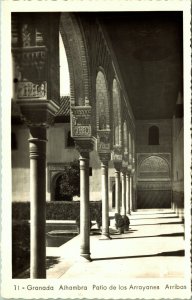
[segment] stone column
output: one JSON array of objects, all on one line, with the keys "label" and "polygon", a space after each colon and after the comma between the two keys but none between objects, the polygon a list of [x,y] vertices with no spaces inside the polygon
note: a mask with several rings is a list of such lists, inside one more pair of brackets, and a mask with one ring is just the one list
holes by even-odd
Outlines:
[{"label": "stone column", "polygon": [[130,197],[129,182],[129,175],[130,174],[126,173],[126,214],[130,214]]},{"label": "stone column", "polygon": [[91,261],[90,252],[90,215],[89,194],[89,152],[80,152],[80,159],[79,157],[80,163],[80,256],[86,261]]},{"label": "stone column", "polygon": [[126,215],[126,177],[125,173],[126,174],[124,170],[123,169],[121,173],[122,181],[122,208],[121,213],[122,215]]},{"label": "stone column", "polygon": [[120,215],[120,171],[116,169],[115,172],[115,196],[116,204],[115,202],[116,208],[116,213],[119,213]]},{"label": "stone column", "polygon": [[100,155],[101,165],[101,173],[102,191],[102,239],[110,239],[109,230],[109,204],[108,185],[108,162],[110,158],[108,154],[102,155]]},{"label": "stone column", "polygon": [[[28,13],[20,15],[15,14],[16,19],[19,17],[20,26],[16,30],[16,34],[20,43],[13,43],[12,48],[12,52],[15,62],[14,71],[15,75],[20,73],[18,77],[25,78],[25,82],[18,80],[14,87],[13,98],[19,106],[23,121],[26,123],[30,131],[29,145],[30,159],[30,178],[31,226],[31,237],[30,253],[31,267],[30,265],[31,278],[46,278],[45,258],[46,256],[45,232],[46,176],[46,127],[54,123],[54,117],[60,106],[59,87],[59,39],[58,35],[59,27],[58,14],[52,13],[48,15],[42,14],[38,14],[30,25],[30,38],[26,40],[22,32],[19,28],[25,28]],[[41,27],[42,39],[42,45],[38,46],[36,32],[39,27]],[[33,48],[32,41],[37,45]],[[39,91],[40,85],[42,89]]]},{"label": "stone column", "polygon": [[121,195],[120,178],[120,171],[122,168],[122,150],[121,146],[114,146],[114,148],[111,156],[114,164],[115,172],[115,209],[116,213],[120,214],[120,201]]},{"label": "stone column", "polygon": [[31,263],[30,268],[31,278],[46,278],[46,245],[45,236],[46,214],[46,176],[45,172],[46,168],[46,129],[39,127],[31,127],[30,130],[29,146],[30,158],[30,188],[31,222],[30,226],[31,230],[31,238],[30,236],[31,248],[30,257]]},{"label": "stone column", "polygon": [[129,186],[130,194],[129,192],[130,203],[129,201],[130,205],[130,215],[132,210],[133,212],[133,204],[132,199],[133,201],[132,194],[132,177],[130,174],[129,179]]}]

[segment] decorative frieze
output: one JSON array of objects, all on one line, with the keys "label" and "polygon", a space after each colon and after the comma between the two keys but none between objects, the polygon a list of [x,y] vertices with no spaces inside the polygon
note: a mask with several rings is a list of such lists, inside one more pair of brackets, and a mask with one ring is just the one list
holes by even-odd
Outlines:
[{"label": "decorative frieze", "polygon": [[111,132],[110,134],[110,129],[106,129],[104,130],[98,130],[97,133],[97,149],[98,153],[111,153],[111,147],[110,136]]},{"label": "decorative frieze", "polygon": [[71,134],[73,138],[86,137],[86,138],[92,136],[91,123],[91,106],[72,106],[71,109]]},{"label": "decorative frieze", "polygon": [[20,81],[22,82],[18,82],[17,87],[16,95],[16,99],[28,99],[26,98],[35,99],[47,99],[47,82],[43,81],[42,83],[38,84],[32,82],[26,81]]},{"label": "decorative frieze", "polygon": [[118,146],[113,146],[113,150],[111,154],[111,160],[114,162],[122,162],[123,157],[122,152],[122,147]]},{"label": "decorative frieze", "polygon": [[[59,92],[60,90],[59,83],[59,14],[55,13],[40,13],[36,14],[32,13],[14,13],[12,16],[12,44],[13,66],[13,72],[14,92],[13,99],[17,101],[27,100],[30,101],[35,99],[38,104],[38,100],[51,100],[59,105],[60,99]],[[19,106],[23,104],[19,102]]]}]

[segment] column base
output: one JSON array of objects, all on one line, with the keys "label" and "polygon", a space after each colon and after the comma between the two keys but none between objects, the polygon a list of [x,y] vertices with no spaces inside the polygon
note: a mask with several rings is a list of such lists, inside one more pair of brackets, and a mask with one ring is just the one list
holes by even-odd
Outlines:
[{"label": "column base", "polygon": [[92,261],[90,254],[80,254],[79,261],[79,262],[88,263]]},{"label": "column base", "polygon": [[111,240],[112,239],[109,234],[102,234],[101,238],[98,239],[100,240]]}]

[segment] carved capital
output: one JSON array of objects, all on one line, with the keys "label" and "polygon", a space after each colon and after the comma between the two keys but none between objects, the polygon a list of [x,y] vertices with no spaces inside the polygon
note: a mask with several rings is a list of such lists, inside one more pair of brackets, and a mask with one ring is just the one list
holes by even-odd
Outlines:
[{"label": "carved capital", "polygon": [[102,163],[106,165],[106,163],[107,165],[110,160],[110,156],[111,157],[110,153],[99,153],[99,157]]},{"label": "carved capital", "polygon": [[54,120],[54,117],[59,107],[56,103],[51,100],[42,100],[37,102],[36,100],[32,99],[27,99],[23,100],[18,100],[17,102],[20,107],[21,115],[22,113],[22,118],[29,128],[30,127],[47,127],[53,124]]},{"label": "carved capital", "polygon": [[46,129],[41,127],[37,128],[33,128],[33,126],[30,130],[29,147],[30,159],[45,159],[46,153],[46,141],[47,143],[46,134]]},{"label": "carved capital", "polygon": [[122,168],[127,169],[128,167],[128,162],[123,159],[122,162]]},{"label": "carved capital", "polygon": [[132,165],[130,164],[128,164],[128,171],[131,172],[132,170]]},{"label": "carved capital", "polygon": [[127,164],[129,160],[129,156],[128,152],[124,152],[123,156],[123,160],[127,162]]},{"label": "carved capital", "polygon": [[122,162],[119,162],[115,161],[114,164],[115,169],[118,171],[120,171],[122,167]]},{"label": "carved capital", "polygon": [[131,175],[134,176],[135,172],[135,171],[134,167],[131,171]]},{"label": "carved capital", "polygon": [[94,148],[94,139],[75,139],[75,146],[77,150],[80,154],[80,156],[85,158],[89,158],[89,154]]},{"label": "carved capital", "polygon": [[121,170],[121,176],[125,177],[127,172],[127,168],[122,167]]}]

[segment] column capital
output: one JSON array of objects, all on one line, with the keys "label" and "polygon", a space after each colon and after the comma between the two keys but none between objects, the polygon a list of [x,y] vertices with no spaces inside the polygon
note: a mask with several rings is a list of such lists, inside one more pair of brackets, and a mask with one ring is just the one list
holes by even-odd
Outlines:
[{"label": "column capital", "polygon": [[116,171],[120,172],[122,167],[122,162],[118,162],[116,161],[114,162],[114,166],[116,170]]},{"label": "column capital", "polygon": [[126,172],[125,176],[126,174],[126,178],[129,178],[130,175],[129,172]]},{"label": "column capital", "polygon": [[110,162],[111,154],[109,153],[99,153],[99,157],[101,162],[106,165],[108,165],[109,160]]},{"label": "column capital", "polygon": [[39,159],[45,156],[46,156],[46,144],[47,140],[46,135],[46,128],[40,127],[30,127],[30,135],[28,140],[29,142],[29,153],[30,159]]},{"label": "column capital", "polygon": [[127,169],[126,167],[122,167],[121,169],[121,173],[125,175],[126,175]]},{"label": "column capital", "polygon": [[132,168],[132,164],[129,163],[128,166],[128,172],[130,172],[131,174]]},{"label": "column capital", "polygon": [[134,176],[135,173],[135,169],[132,169],[131,174],[131,176]]},{"label": "column capital", "polygon": [[77,150],[80,154],[82,157],[89,158],[89,154],[94,148],[94,140],[92,139],[74,139],[75,141],[75,146]]},{"label": "column capital", "polygon": [[36,100],[28,98],[28,99],[17,100],[16,102],[19,106],[21,111],[22,116],[21,117],[28,127],[30,128],[34,127],[35,128],[39,128],[41,127],[46,128],[53,124],[55,115],[59,108],[58,104],[51,100]]}]

